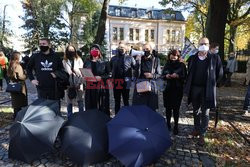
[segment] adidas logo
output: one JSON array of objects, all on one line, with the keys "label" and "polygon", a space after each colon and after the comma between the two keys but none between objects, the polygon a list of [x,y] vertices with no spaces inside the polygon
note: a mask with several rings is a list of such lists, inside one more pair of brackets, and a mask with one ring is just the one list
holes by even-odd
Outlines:
[{"label": "adidas logo", "polygon": [[53,69],[51,67],[53,63],[54,62],[49,62],[46,60],[45,62],[41,62],[41,65],[44,66],[40,69],[43,71],[53,71]]}]

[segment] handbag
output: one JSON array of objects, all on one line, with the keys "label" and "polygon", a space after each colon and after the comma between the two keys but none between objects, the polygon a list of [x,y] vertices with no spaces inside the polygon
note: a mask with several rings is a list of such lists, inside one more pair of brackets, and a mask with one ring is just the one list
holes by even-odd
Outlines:
[{"label": "handbag", "polygon": [[18,82],[11,82],[7,84],[6,92],[13,93],[21,93],[22,91],[22,84]]},{"label": "handbag", "polygon": [[[140,81],[142,82],[137,82],[136,85],[136,89],[138,93],[140,93],[151,92],[152,90],[151,84],[150,81]],[[153,58],[152,67],[151,73],[154,74],[155,72],[155,58]]]},{"label": "handbag", "polygon": [[152,90],[151,85],[152,84],[148,81],[142,81],[137,83],[136,84],[136,89],[138,93],[150,92]]},{"label": "handbag", "polygon": [[73,99],[76,98],[77,94],[77,91],[75,87],[70,87],[68,90],[68,97],[69,99]]}]

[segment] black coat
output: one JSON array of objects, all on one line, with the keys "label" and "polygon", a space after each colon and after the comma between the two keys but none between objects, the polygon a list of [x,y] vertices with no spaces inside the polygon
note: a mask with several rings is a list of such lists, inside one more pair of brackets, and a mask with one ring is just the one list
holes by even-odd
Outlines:
[{"label": "black coat", "polygon": [[[186,78],[187,73],[185,64],[178,61],[174,62],[172,61],[168,61],[165,65],[163,70],[162,73],[162,78],[167,82],[166,87],[163,93],[163,98],[164,106],[173,109],[177,109],[180,107],[181,101],[183,94],[183,90],[184,82]],[[179,78],[171,79],[167,79],[166,76],[168,74],[172,74],[175,73],[179,75]]]},{"label": "black coat", "polygon": [[[216,83],[221,79],[223,75],[223,71],[222,64],[220,57],[217,55],[212,54],[208,53],[207,55],[208,61],[207,77],[206,86],[206,97],[205,104],[207,108],[215,108],[216,106]],[[184,93],[188,98],[188,104],[191,103],[191,92],[193,76],[195,73],[195,64],[198,60],[198,53],[189,58],[188,65],[188,72],[187,81],[185,86]]]},{"label": "black coat", "polygon": [[[112,76],[113,78],[117,78],[117,76],[122,76],[119,78],[123,78],[127,77],[132,78],[133,69],[135,68],[136,62],[132,56],[126,55],[117,55],[113,57],[112,58],[110,62],[110,67],[112,72]],[[122,63],[119,62],[122,60]]]},{"label": "black coat", "polygon": [[[85,105],[87,110],[92,109],[98,109],[105,112],[105,113],[109,115],[109,89],[100,87],[94,89],[90,88],[88,88],[88,84],[94,85],[96,86],[100,85],[100,82],[97,82],[87,81],[87,83],[85,95]],[[107,62],[99,61],[96,62],[95,67],[91,66],[94,64],[91,60],[88,60],[84,62],[84,68],[86,68],[91,69],[95,77],[96,76],[100,76],[102,79],[101,83],[102,81],[104,84],[104,86],[106,86],[106,82],[109,77],[110,79],[110,75],[109,64],[108,66]],[[88,83],[91,82],[93,83]]]}]

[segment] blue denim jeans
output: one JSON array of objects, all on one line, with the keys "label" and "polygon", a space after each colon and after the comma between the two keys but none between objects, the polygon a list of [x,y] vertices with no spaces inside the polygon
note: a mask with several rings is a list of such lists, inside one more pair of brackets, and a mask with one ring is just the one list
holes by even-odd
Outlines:
[{"label": "blue denim jeans", "polygon": [[248,85],[248,88],[246,94],[244,103],[243,110],[248,110],[249,109],[250,95],[250,85]]}]

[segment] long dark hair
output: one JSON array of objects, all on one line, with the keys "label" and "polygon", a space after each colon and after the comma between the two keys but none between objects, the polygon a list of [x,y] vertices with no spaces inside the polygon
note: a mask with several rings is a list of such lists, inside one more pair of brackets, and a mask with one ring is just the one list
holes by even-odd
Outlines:
[{"label": "long dark hair", "polygon": [[180,57],[181,56],[179,51],[175,49],[171,50],[170,50],[167,56],[167,61],[170,62],[171,61],[170,57],[171,55],[178,56],[178,60],[176,61],[179,61]]},{"label": "long dark hair", "polygon": [[64,59],[66,60],[70,59],[69,51],[69,47],[73,47],[75,52],[75,56],[74,59],[76,59],[80,57],[78,56],[76,48],[72,45],[68,45],[65,50]]},{"label": "long dark hair", "polygon": [[11,53],[10,58],[10,62],[9,67],[7,71],[7,73],[8,77],[13,78],[15,75],[15,69],[19,64],[20,66],[20,61],[19,63],[21,53],[17,51],[15,51]]}]

